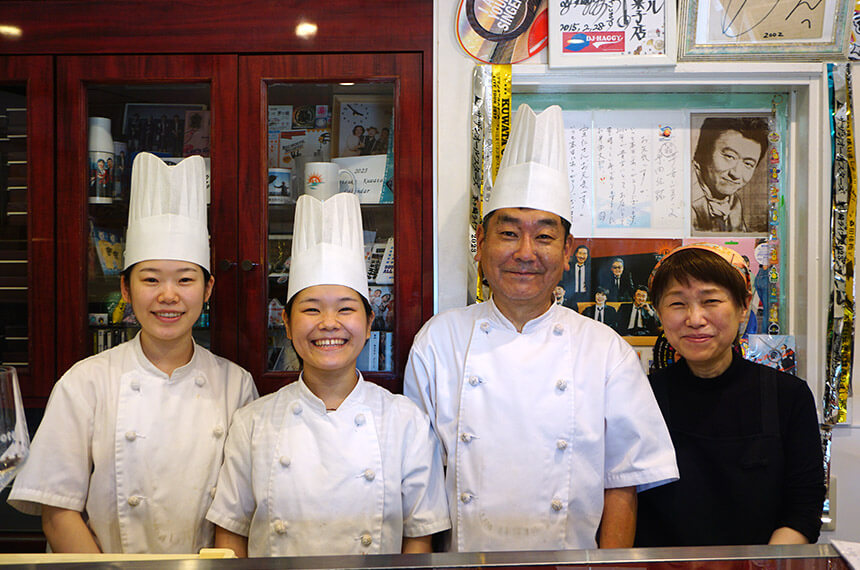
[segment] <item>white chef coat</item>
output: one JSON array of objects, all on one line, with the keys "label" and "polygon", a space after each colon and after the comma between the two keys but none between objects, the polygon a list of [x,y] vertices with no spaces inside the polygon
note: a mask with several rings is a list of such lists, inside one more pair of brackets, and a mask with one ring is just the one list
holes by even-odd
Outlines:
[{"label": "white chef coat", "polygon": [[223,447],[233,412],[258,396],[249,372],[195,344],[191,361],[168,376],[153,365],[143,354],[138,335],[128,342],[76,363],[55,385],[31,447],[30,457],[17,477],[8,502],[22,512],[39,515],[43,504],[82,512],[103,552],[123,553],[194,553],[214,543],[214,527],[205,519],[223,456]]},{"label": "white chef coat", "polygon": [[418,332],[410,354],[405,376],[405,393],[427,411],[442,444],[443,460],[447,462],[446,483],[453,526],[452,551],[595,548],[595,535],[602,516],[604,488],[639,486],[640,490],[679,478],[672,442],[638,359],[628,344],[609,328],[558,304],[526,324],[520,334],[491,301],[448,311],[434,317]]},{"label": "white chef coat", "polygon": [[450,529],[439,447],[428,419],[410,400],[360,378],[355,388],[335,411],[327,411],[323,402],[311,392],[301,378],[237,412],[225,449],[225,459],[208,519],[221,527],[248,538],[248,556],[267,556],[400,553],[403,536],[418,537]]}]

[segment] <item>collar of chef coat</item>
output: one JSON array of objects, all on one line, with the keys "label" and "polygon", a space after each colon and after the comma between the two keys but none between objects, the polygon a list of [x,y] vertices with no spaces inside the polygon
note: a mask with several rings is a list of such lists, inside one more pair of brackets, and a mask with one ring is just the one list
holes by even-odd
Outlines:
[{"label": "collar of chef coat", "polygon": [[[492,296],[487,303],[490,307],[488,319],[491,323],[514,332],[517,332],[516,328],[500,310],[494,302]],[[522,334],[527,334],[534,331],[552,320],[552,315],[558,306],[554,302],[543,314],[527,322],[523,327]]]},{"label": "collar of chef coat", "polygon": [[142,349],[140,338],[140,332],[131,339],[130,343],[139,365],[145,372],[154,376],[162,378],[171,382],[178,382],[190,376],[194,373],[199,371],[198,367],[199,353],[196,342],[192,339],[192,347],[193,351],[192,356],[188,363],[176,369],[169,375],[159,369],[147,358]]},{"label": "collar of chef coat", "polygon": [[359,404],[364,401],[364,395],[367,389],[366,382],[364,381],[360,371],[356,370],[358,377],[358,382],[350,393],[343,401],[336,410],[329,412],[326,407],[323,401],[312,392],[303,379],[303,371],[300,375],[298,381],[300,398],[309,408],[322,415],[339,411],[344,410],[354,405]]}]

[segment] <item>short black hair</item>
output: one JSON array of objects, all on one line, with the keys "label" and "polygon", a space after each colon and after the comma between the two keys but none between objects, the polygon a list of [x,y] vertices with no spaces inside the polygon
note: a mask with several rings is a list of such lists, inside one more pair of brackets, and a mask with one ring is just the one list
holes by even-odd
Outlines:
[{"label": "short black hair", "polygon": [[663,259],[653,276],[650,293],[653,304],[659,306],[661,299],[669,285],[674,281],[686,286],[693,279],[706,283],[712,283],[725,288],[738,307],[743,307],[749,297],[746,282],[737,269],[718,254],[708,250],[691,248],[675,252]]},{"label": "short black hair", "polygon": [[647,286],[643,285],[640,284],[635,287],[634,294],[639,291],[644,291],[647,295],[649,292],[649,290]]},{"label": "short black hair", "polygon": [[[570,235],[571,223],[565,219],[560,216],[558,216],[564,231],[564,237]],[[489,224],[489,223],[498,210],[494,210],[485,215],[482,222],[485,232]]]},{"label": "short black hair", "polygon": [[758,163],[764,158],[769,146],[768,137],[769,126],[766,120],[759,117],[707,117],[703,122],[700,128],[700,134],[694,154],[694,161],[701,166],[709,165],[716,141],[722,133],[731,130],[740,133],[743,137],[759,144],[761,149]]},{"label": "short black hair", "polygon": [[597,286],[595,290],[595,295],[598,294],[603,294],[604,296],[608,296],[609,292],[607,288],[601,286]]}]

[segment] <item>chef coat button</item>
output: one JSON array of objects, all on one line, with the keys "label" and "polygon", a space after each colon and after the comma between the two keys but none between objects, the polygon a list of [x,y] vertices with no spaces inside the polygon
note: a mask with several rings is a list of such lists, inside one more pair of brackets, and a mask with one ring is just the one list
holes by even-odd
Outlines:
[{"label": "chef coat button", "polygon": [[128,498],[127,502],[131,507],[135,507],[139,505],[141,501],[141,497],[133,495]]},{"label": "chef coat button", "polygon": [[473,498],[473,495],[469,493],[465,492],[464,492],[460,494],[460,500],[463,504],[467,504],[471,502]]},{"label": "chef coat button", "polygon": [[277,520],[272,524],[274,532],[281,535],[286,534],[287,530],[287,526],[282,520]]},{"label": "chef coat button", "polygon": [[224,429],[222,426],[218,425],[213,429],[213,435],[217,438],[221,438],[224,434]]},{"label": "chef coat button", "polygon": [[480,379],[476,376],[471,376],[468,381],[471,386],[476,386],[480,383]]},{"label": "chef coat button", "polygon": [[214,486],[210,488],[210,493],[209,493],[211,498],[214,499],[216,494],[217,488],[218,487]]},{"label": "chef coat button", "polygon": [[131,389],[134,391],[140,391],[140,381],[137,379],[133,379],[130,384]]},{"label": "chef coat button", "polygon": [[289,467],[291,463],[291,458],[285,455],[284,455],[279,458],[279,460],[280,464],[284,467]]},{"label": "chef coat button", "polygon": [[361,545],[364,547],[368,547],[372,545],[373,539],[372,541],[372,537],[369,533],[365,533],[360,537]]},{"label": "chef coat button", "polygon": [[556,383],[556,388],[560,391],[564,391],[566,390],[568,386],[568,382],[567,381],[563,379],[559,379]]},{"label": "chef coat button", "polygon": [[194,381],[197,386],[200,387],[204,385],[205,381],[205,380],[203,377],[199,376],[197,376]]},{"label": "chef coat button", "polygon": [[469,443],[473,440],[473,435],[469,433],[463,432],[460,436],[461,441],[465,443]]},{"label": "chef coat button", "polygon": [[137,434],[133,431],[126,431],[125,436],[126,440],[130,441],[134,441],[137,437]]},{"label": "chef coat button", "polygon": [[556,324],[553,328],[553,333],[557,336],[561,335],[564,331],[564,327],[560,324]]},{"label": "chef coat button", "polygon": [[291,408],[293,414],[297,416],[301,414],[303,410],[302,406],[298,403],[294,403]]},{"label": "chef coat button", "polygon": [[485,333],[489,333],[490,329],[490,324],[485,321],[481,323],[480,327],[481,331]]},{"label": "chef coat button", "polygon": [[551,503],[551,508],[555,511],[557,512],[562,510],[564,506],[562,500],[558,498],[554,498]]},{"label": "chef coat button", "polygon": [[557,442],[557,449],[562,451],[564,450],[568,447],[568,443],[567,441],[563,439],[559,439]]},{"label": "chef coat button", "polygon": [[354,421],[356,426],[361,426],[365,424],[366,422],[366,418],[364,414],[360,413],[355,416],[355,417]]},{"label": "chef coat button", "polygon": [[375,478],[375,473],[374,471],[370,469],[366,469],[363,474],[363,477],[368,481],[373,481]]}]

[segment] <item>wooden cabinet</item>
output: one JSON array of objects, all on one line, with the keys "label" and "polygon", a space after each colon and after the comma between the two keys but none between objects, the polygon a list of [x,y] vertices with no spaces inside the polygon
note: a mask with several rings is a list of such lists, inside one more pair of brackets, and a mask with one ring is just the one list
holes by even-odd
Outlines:
[{"label": "wooden cabinet", "polygon": [[[366,223],[377,224],[396,242],[392,363],[389,370],[367,374],[394,391],[398,390],[411,338],[432,312],[432,162],[431,107],[432,1],[367,3],[343,0],[323,3],[236,2],[47,2],[5,1],[0,23],[20,28],[20,36],[0,36],[0,82],[28,83],[30,132],[29,155],[30,291],[30,348],[34,363],[21,380],[31,403],[43,402],[56,378],[80,358],[92,353],[97,326],[89,322],[104,311],[101,299],[118,288],[118,277],[98,265],[93,244],[94,227],[124,235],[128,191],[118,185],[115,197],[102,202],[89,198],[88,117],[101,116],[111,120],[114,141],[127,138],[128,104],[180,106],[203,106],[210,114],[211,203],[209,213],[213,273],[217,279],[207,325],[195,332],[216,352],[250,369],[263,393],[297,377],[297,373],[270,366],[268,316],[273,294],[270,266],[271,215],[290,208],[271,207],[267,198],[267,106],[285,97],[284,86],[330,98],[342,94],[385,93],[393,111],[393,204],[364,207]],[[311,33],[295,31],[299,24],[310,25]]]},{"label": "wooden cabinet", "polygon": [[0,57],[0,363],[17,367],[23,396],[29,401],[50,391],[55,373],[55,294],[54,205],[53,201],[55,165],[54,153],[53,64],[51,57],[41,56]]}]

